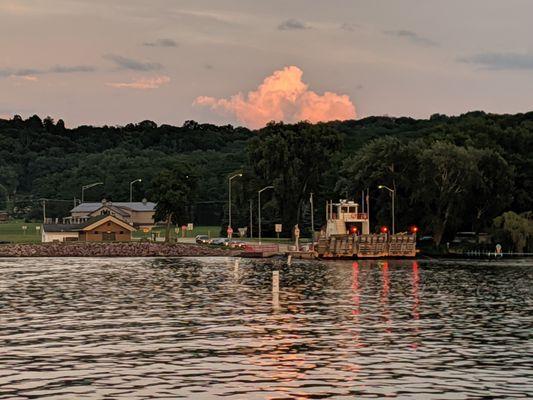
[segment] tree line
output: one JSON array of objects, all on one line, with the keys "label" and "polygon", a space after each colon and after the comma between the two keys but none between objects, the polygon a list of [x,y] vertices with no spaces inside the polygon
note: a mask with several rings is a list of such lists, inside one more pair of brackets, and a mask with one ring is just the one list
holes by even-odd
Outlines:
[{"label": "tree line", "polygon": [[[175,208],[170,219],[172,223],[199,222],[220,225],[223,232],[228,221],[228,175],[241,172],[243,177],[232,181],[233,198],[232,217],[234,228],[248,226],[251,206],[255,233],[257,230],[257,190],[272,185],[275,189],[263,192],[262,209],[264,234],[272,233],[275,223],[283,223],[285,236],[290,234],[290,228],[297,223],[309,234],[311,214],[309,196],[313,192],[315,201],[315,228],[324,224],[324,205],[327,200],[343,198],[361,200],[361,191],[368,190],[371,204],[372,229],[377,230],[382,225],[390,225],[390,202],[389,192],[377,189],[380,184],[396,190],[396,231],[407,230],[410,225],[417,225],[423,235],[432,235],[437,245],[451,239],[456,231],[493,232],[522,250],[531,246],[531,217],[533,189],[533,114],[500,115],[472,112],[456,117],[435,115],[428,119],[373,117],[352,121],[311,124],[304,122],[296,124],[270,123],[265,128],[255,131],[229,125],[219,126],[188,121],[182,126],[158,125],[149,120],[120,127],[102,127],[82,126],[68,130],[63,122],[34,116],[25,120],[17,116],[10,120],[0,120],[0,190],[0,209],[7,208],[23,217],[38,219],[41,211],[38,198],[58,199],[47,203],[47,215],[61,217],[69,211],[83,184],[100,181],[105,183],[85,193],[86,200],[126,201],[129,196],[129,181],[141,177],[143,182],[133,187],[137,201],[144,197]],[[167,221],[169,216],[160,210],[158,216]]]}]

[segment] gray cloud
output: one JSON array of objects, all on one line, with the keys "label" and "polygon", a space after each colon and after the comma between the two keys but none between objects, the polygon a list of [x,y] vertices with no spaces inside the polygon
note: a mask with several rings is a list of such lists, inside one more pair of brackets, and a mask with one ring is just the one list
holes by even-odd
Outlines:
[{"label": "gray cloud", "polygon": [[164,38],[160,39],[158,39],[152,42],[145,42],[144,41],[143,46],[152,47],[177,47],[178,43],[172,39]]},{"label": "gray cloud", "polygon": [[533,70],[533,53],[483,53],[474,55],[460,58],[457,60],[460,62],[479,65],[487,69],[494,70]]},{"label": "gray cloud", "polygon": [[358,24],[352,23],[344,23],[341,25],[341,29],[344,30],[349,31],[353,31],[360,26]]},{"label": "gray cloud", "polygon": [[97,71],[95,67],[85,65],[71,66],[58,65],[45,69],[25,68],[21,68],[17,69],[9,68],[0,69],[0,77],[5,77],[14,76],[19,77],[40,75],[51,74],[62,74],[75,73],[82,72],[80,73],[92,72]]},{"label": "gray cloud", "polygon": [[438,46],[438,43],[428,38],[421,36],[415,32],[407,30],[388,30],[383,32],[388,35],[406,39],[412,43],[419,45],[428,46]]},{"label": "gray cloud", "polygon": [[111,54],[103,55],[103,58],[110,61],[114,63],[121,69],[133,70],[138,71],[149,71],[158,70],[162,69],[162,65],[158,63],[148,62],[143,62],[132,59],[118,55]]},{"label": "gray cloud", "polygon": [[305,23],[299,20],[291,18],[286,20],[281,23],[278,27],[279,30],[301,30],[310,29],[310,27]]},{"label": "gray cloud", "polygon": [[82,65],[78,66],[65,66],[57,65],[50,68],[49,72],[52,73],[67,73],[88,72],[93,72],[97,69],[93,68],[95,67]]}]

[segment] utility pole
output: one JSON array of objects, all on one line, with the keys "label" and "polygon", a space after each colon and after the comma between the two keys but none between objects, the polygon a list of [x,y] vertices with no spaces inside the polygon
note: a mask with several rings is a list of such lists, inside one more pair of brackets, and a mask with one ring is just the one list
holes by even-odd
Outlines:
[{"label": "utility pole", "polygon": [[315,233],[314,224],[314,207],[313,198],[313,194],[311,191],[310,196],[311,215],[311,225],[312,237],[311,235],[312,241],[314,241],[314,231]]},{"label": "utility pole", "polygon": [[253,236],[253,201],[251,198],[249,202],[250,206],[249,213],[250,220],[249,225],[250,223],[250,237],[252,240]]},{"label": "utility pole", "polygon": [[232,229],[232,199],[231,186],[231,182],[234,178],[238,177],[242,177],[242,173],[241,173],[230,176],[228,179],[228,230]]},{"label": "utility pole", "polygon": [[46,222],[46,200],[44,199],[42,200],[43,214],[43,224],[47,223]]},{"label": "utility pole", "polygon": [[262,189],[258,191],[258,230],[259,244],[261,244],[261,234],[262,236],[261,227],[261,193],[266,190],[270,189],[274,189],[274,186],[267,186]]}]

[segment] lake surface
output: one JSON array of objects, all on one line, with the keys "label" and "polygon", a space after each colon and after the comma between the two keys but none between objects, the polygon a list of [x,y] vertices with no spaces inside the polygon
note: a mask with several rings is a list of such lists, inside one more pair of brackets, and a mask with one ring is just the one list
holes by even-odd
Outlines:
[{"label": "lake surface", "polygon": [[[486,262],[470,261],[458,262],[426,261],[294,262],[289,268],[284,262],[241,260],[237,267],[232,258],[176,259],[0,259],[0,399],[63,398],[67,399],[228,398],[234,399],[379,398],[457,399],[468,398],[516,398],[533,396],[533,302],[532,298],[533,268],[532,261]],[[280,294],[272,292],[272,270],[280,270]]]}]

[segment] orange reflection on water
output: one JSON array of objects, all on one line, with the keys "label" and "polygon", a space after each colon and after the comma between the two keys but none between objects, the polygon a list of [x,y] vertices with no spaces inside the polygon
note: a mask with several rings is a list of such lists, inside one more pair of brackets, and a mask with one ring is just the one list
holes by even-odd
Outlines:
[{"label": "orange reflection on water", "polygon": [[391,326],[390,328],[391,320],[389,306],[390,279],[389,272],[389,265],[388,261],[381,262],[382,272],[382,279],[383,283],[381,297],[381,302],[383,309],[383,318],[385,322],[386,326],[385,330],[387,333],[391,333]]},{"label": "orange reflection on water", "polygon": [[420,315],[419,312],[419,302],[420,304],[419,295],[419,284],[420,280],[419,271],[419,266],[417,261],[413,261],[412,268],[412,286],[413,308],[412,315],[414,320],[419,320]]},{"label": "orange reflection on water", "polygon": [[360,302],[359,279],[359,266],[358,262],[353,262],[352,267],[352,289],[354,294],[353,297],[354,309],[352,310],[352,314],[357,317],[360,313]]}]

